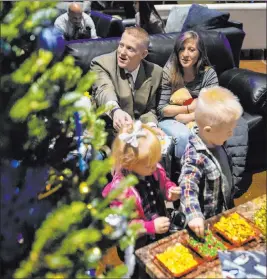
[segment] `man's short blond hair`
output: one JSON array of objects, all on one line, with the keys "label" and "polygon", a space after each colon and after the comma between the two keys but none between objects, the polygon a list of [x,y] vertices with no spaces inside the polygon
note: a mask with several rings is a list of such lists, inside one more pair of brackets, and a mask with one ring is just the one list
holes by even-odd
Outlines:
[{"label": "man's short blond hair", "polygon": [[146,48],[146,49],[148,48],[150,43],[149,36],[149,35],[143,28],[139,27],[130,27],[126,28],[125,31],[123,31],[130,35],[141,40]]},{"label": "man's short blond hair", "polygon": [[219,86],[209,88],[205,88],[201,90],[198,98],[195,113],[195,119],[197,124],[205,126],[217,126],[226,123],[230,123],[239,119],[243,112],[243,109],[237,97],[229,90]]}]

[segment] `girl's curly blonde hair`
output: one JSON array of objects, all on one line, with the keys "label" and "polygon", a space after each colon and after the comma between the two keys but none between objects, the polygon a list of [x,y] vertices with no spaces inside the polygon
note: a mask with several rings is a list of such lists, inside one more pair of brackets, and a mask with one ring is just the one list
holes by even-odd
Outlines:
[{"label": "girl's curly blonde hair", "polygon": [[121,130],[115,139],[112,146],[112,155],[114,159],[114,165],[115,169],[123,169],[131,171],[136,165],[152,166],[156,164],[160,161],[161,157],[161,145],[159,140],[155,133],[148,125],[142,124],[142,129],[145,133],[145,135],[138,138],[138,145],[136,148],[120,139],[119,135],[123,133],[133,133],[133,125],[128,125],[121,129]]}]

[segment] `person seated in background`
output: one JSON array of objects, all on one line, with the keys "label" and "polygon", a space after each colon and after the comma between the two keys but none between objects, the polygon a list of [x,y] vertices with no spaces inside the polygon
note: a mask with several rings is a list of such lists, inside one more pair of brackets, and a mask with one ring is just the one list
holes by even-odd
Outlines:
[{"label": "person seated in background", "polygon": [[135,17],[136,21],[136,26],[139,26],[146,30],[149,34],[165,33],[165,25],[163,21],[155,8],[153,1],[134,1],[134,6],[136,13]]},{"label": "person seated in background", "polygon": [[148,53],[149,39],[148,33],[143,29],[139,27],[129,27],[124,32],[122,36],[117,50],[97,57],[92,60],[90,70],[96,73],[98,77],[92,87],[92,95],[95,100],[98,107],[105,105],[110,106],[111,110],[106,113],[105,117],[106,125],[106,129],[108,136],[107,143],[110,147],[117,132],[125,125],[133,123],[133,120],[141,120],[141,122],[147,124],[154,129],[157,134],[161,136],[166,135],[157,127],[156,104],[156,97],[158,93],[161,81],[162,73],[162,67],[144,60]]},{"label": "person seated in background", "polygon": [[67,40],[74,40],[88,38],[96,39],[97,37],[96,31],[94,23],[92,19],[88,14],[84,13],[81,4],[75,2],[70,4],[68,8],[68,12],[61,15],[55,20],[54,26],[64,34],[64,38]]},{"label": "person seated in background", "polygon": [[243,111],[242,107],[237,98],[230,90],[217,86],[212,88],[202,89],[199,95],[195,110],[195,120],[197,125],[192,129],[186,149],[181,161],[182,168],[178,183],[181,189],[181,197],[180,199],[182,212],[186,215],[187,225],[200,237],[204,237],[204,220],[220,213],[233,207],[234,184],[231,159],[228,155],[224,146],[225,142],[232,136],[238,120],[241,116]]}]

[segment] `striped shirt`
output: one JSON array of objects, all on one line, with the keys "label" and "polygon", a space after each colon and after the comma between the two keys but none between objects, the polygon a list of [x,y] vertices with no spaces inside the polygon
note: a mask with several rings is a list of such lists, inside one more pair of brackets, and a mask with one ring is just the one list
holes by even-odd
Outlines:
[{"label": "striped shirt", "polygon": [[[197,98],[202,88],[206,88],[216,86],[218,85],[218,79],[217,75],[215,71],[212,67],[207,67],[203,72],[199,73],[193,81],[184,84],[191,94],[193,98]],[[160,116],[160,117],[164,117],[163,112],[163,108],[170,104],[169,103],[172,94],[171,75],[171,71],[170,64],[171,63],[167,62],[163,69],[163,74],[161,88],[161,93],[158,104],[157,111]]]}]

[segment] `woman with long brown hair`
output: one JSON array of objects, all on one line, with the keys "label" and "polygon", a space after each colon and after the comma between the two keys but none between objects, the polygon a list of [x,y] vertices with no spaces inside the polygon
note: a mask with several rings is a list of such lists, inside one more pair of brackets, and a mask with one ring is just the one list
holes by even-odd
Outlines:
[{"label": "woman with long brown hair", "polygon": [[[206,52],[204,43],[198,33],[194,31],[186,31],[177,37],[173,52],[163,69],[162,88],[158,108],[158,113],[160,117],[159,127],[168,135],[173,137],[175,141],[175,155],[179,160],[182,156],[187,144],[190,132],[186,124],[194,120],[194,112],[198,95],[201,89],[218,85],[218,78],[216,72],[210,65]],[[194,100],[190,105],[174,105],[170,104],[171,95],[180,88],[186,88],[189,92]]]}]

